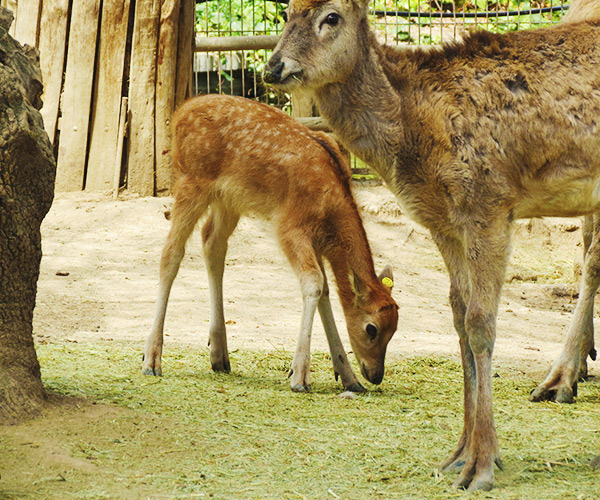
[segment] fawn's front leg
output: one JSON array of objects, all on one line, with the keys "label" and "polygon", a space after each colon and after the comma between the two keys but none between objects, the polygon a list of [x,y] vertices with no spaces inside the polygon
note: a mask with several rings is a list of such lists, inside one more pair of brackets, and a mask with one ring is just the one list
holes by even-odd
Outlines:
[{"label": "fawn's front leg", "polygon": [[325,273],[321,265],[321,270],[323,274],[323,292],[318,304],[318,309],[328,341],[336,379],[340,376],[343,385],[346,390],[353,392],[366,392],[364,386],[360,383],[352,369],[337,330],[329,296],[329,289]]},{"label": "fawn's front leg", "polygon": [[310,345],[314,316],[323,293],[324,287],[324,277],[318,260],[311,242],[303,230],[293,227],[279,227],[279,235],[281,246],[294,270],[299,277],[303,299],[303,306],[299,338],[289,374],[291,390],[295,392],[306,392],[310,390],[311,383],[310,376]]}]

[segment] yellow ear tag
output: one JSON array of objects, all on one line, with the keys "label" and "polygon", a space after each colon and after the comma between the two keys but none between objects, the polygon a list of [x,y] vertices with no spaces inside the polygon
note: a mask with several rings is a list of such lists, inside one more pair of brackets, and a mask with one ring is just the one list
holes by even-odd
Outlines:
[{"label": "yellow ear tag", "polygon": [[388,277],[384,277],[383,279],[382,277],[382,282],[386,287],[391,288],[392,288],[394,284],[392,279],[391,279]]}]

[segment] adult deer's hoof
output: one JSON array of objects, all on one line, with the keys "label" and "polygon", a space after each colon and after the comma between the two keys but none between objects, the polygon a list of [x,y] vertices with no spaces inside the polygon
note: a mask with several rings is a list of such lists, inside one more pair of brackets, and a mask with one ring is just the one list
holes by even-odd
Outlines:
[{"label": "adult deer's hoof", "polygon": [[211,365],[213,371],[215,372],[230,373],[231,371],[230,364],[229,360],[225,360],[217,362],[212,362]]},{"label": "adult deer's hoof", "polygon": [[574,397],[577,393],[577,384],[574,384],[572,388],[562,386],[556,389],[549,389],[542,385],[538,386],[530,395],[529,400],[533,402],[550,401],[554,401],[560,403],[567,403],[569,404],[574,403]]},{"label": "adult deer's hoof", "polygon": [[493,465],[479,472],[476,471],[476,464],[471,467],[465,467],[459,476],[453,484],[453,487],[457,489],[464,489],[470,492],[482,490],[483,491],[488,491],[493,488],[494,480]]},{"label": "adult deer's hoof", "polygon": [[473,480],[467,489],[468,492],[479,491],[490,491],[493,487],[494,482],[494,478],[490,479],[477,479]]}]

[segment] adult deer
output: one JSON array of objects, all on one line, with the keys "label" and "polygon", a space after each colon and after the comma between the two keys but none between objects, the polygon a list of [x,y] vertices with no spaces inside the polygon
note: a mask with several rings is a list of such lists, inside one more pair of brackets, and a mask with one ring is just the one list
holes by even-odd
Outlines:
[{"label": "adult deer", "polygon": [[441,468],[462,470],[454,486],[472,490],[493,488],[494,463],[501,465],[493,417],[491,363],[496,331],[496,315],[509,252],[512,222],[517,218],[588,215],[600,209],[600,23],[579,23],[499,35],[485,32],[470,33],[463,41],[432,50],[403,50],[379,44],[369,28],[366,0],[291,0],[287,13],[288,21],[266,69],[265,80],[286,91],[302,88],[312,94],[319,109],[346,147],[377,170],[409,215],[429,229],[445,261],[450,277],[450,301],[460,344],[464,378],[464,428],[457,446]]},{"label": "adult deer", "polygon": [[388,267],[380,277],[376,276],[369,244],[350,186],[351,173],[335,142],[324,133],[312,132],[281,111],[243,98],[213,95],[197,97],[186,102],[174,115],[173,157],[177,178],[174,188],[174,205],[172,211],[172,226],[161,258],[159,293],[153,326],[145,346],[143,374],[160,376],[164,322],[169,294],[185,250],[185,245],[198,220],[210,208],[210,214],[202,229],[203,249],[208,275],[211,311],[209,345],[213,371],[230,372],[223,307],[222,286],[227,243],[241,215],[252,213],[273,221],[282,248],[300,280],[303,298],[303,307],[300,334],[290,373],[292,391],[304,392],[310,389],[310,339],[315,310],[319,311],[329,344],[335,373],[347,390],[361,392],[365,390],[356,377],[348,360],[335,325],[322,259],[328,260],[334,273],[347,324],[350,342],[364,377],[376,385],[382,381],[387,344],[396,330],[398,318],[397,306],[391,295],[391,272]]}]

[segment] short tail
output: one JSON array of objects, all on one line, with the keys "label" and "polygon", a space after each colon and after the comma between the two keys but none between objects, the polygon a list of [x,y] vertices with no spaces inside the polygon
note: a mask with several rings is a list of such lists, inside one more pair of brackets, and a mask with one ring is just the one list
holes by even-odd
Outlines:
[{"label": "short tail", "polygon": [[600,20],[600,0],[571,0],[570,7],[562,22],[571,23],[586,21],[595,21]]}]

